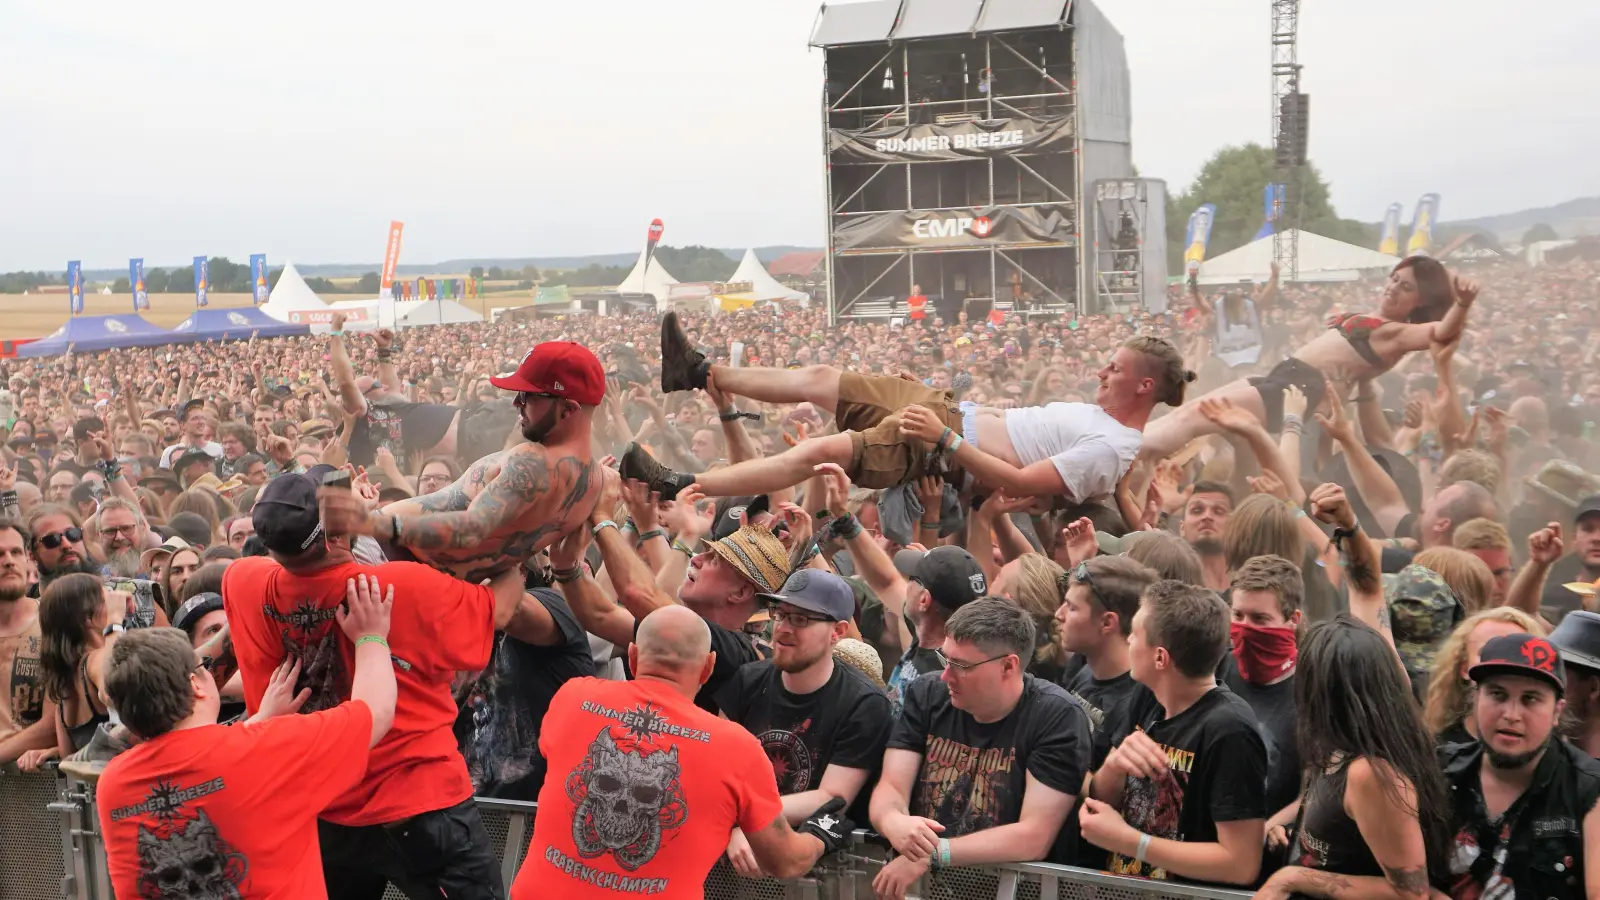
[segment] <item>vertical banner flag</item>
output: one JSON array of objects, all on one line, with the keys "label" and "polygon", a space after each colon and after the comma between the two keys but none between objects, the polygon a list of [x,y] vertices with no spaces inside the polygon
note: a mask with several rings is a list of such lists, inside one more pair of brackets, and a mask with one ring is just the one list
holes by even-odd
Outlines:
[{"label": "vertical banner flag", "polygon": [[432,301],[437,299],[437,282],[433,279],[426,279],[426,288],[425,299]]},{"label": "vertical banner flag", "polygon": [[1205,258],[1206,250],[1216,211],[1215,204],[1206,203],[1198,207],[1191,215],[1187,224],[1184,259],[1186,272],[1191,275],[1197,272]]},{"label": "vertical banner flag", "polygon": [[1399,237],[1400,219],[1403,212],[1403,205],[1399,203],[1393,203],[1388,208],[1382,226],[1378,251],[1386,254],[1399,255]]},{"label": "vertical banner flag", "polygon": [[1256,240],[1271,236],[1275,231],[1286,205],[1286,183],[1270,183],[1265,186],[1264,193],[1264,224],[1255,236]]},{"label": "vertical banner flag", "polygon": [[641,284],[649,283],[645,280],[654,253],[664,231],[664,226],[661,219],[657,218],[652,220],[648,228],[646,252],[644,266],[641,272]]},{"label": "vertical banner flag", "polygon": [[130,288],[133,301],[133,308],[136,313],[149,308],[149,303],[144,274],[144,264],[142,258],[130,258],[129,274]]},{"label": "vertical banner flag", "polygon": [[415,287],[415,292],[412,299],[419,301],[426,299],[426,292],[425,279],[419,276],[416,280]]},{"label": "vertical banner flag", "polygon": [[267,302],[269,296],[268,283],[268,274],[265,254],[251,254],[250,259],[251,279],[253,303],[259,305]]},{"label": "vertical banner flag", "polygon": [[207,259],[203,256],[196,256],[193,263],[194,281],[197,307],[206,307],[208,303],[208,292],[209,288]]},{"label": "vertical banner flag", "polygon": [[69,289],[69,307],[71,315],[77,315],[83,313],[84,303],[84,297],[81,261],[68,261],[67,270],[67,282]]},{"label": "vertical banner flag", "polygon": [[1428,255],[1432,245],[1432,232],[1438,216],[1440,196],[1434,192],[1423,195],[1418,202],[1412,224],[1410,236],[1407,243],[1407,255]]},{"label": "vertical banner flag", "polygon": [[393,287],[401,244],[403,223],[398,221],[391,221],[388,231],[388,235],[382,271],[380,279],[380,297],[387,299],[393,299]]}]

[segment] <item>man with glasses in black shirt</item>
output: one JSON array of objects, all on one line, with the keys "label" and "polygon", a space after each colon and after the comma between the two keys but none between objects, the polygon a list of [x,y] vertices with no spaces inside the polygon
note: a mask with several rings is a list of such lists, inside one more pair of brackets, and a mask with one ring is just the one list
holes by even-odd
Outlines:
[{"label": "man with glasses in black shirt", "polygon": [[1109,852],[1104,868],[1116,874],[1242,885],[1254,884],[1260,868],[1266,813],[1267,752],[1249,705],[1215,681],[1214,673],[1229,648],[1230,609],[1214,591],[1171,580],[1154,583],[1144,594],[1129,637],[1130,674],[1153,693],[1157,705],[1124,721],[1113,736],[1115,747],[1095,775],[1078,819],[1085,840]]},{"label": "man with glasses in black shirt", "polygon": [[[771,762],[787,821],[798,826],[834,797],[853,805],[881,764],[893,717],[892,706],[883,691],[850,665],[836,664],[831,651],[847,633],[855,608],[854,592],[842,578],[820,569],[806,568],[792,574],[779,592],[758,594],[756,598],[772,608],[772,659],[742,666],[715,695],[724,717],[745,727],[758,739]],[[728,846],[728,858],[739,874],[757,878],[763,874],[742,832],[735,828]]]},{"label": "man with glasses in black shirt", "polygon": [[945,667],[941,673],[923,675],[908,687],[885,754],[882,775],[870,802],[871,823],[900,854],[877,875],[873,886],[880,900],[902,900],[907,887],[929,871],[948,867],[1052,859],[1070,861],[1076,831],[1062,831],[1083,783],[1090,754],[1088,714],[1058,685],[1037,679],[1024,670],[1035,649],[1035,626],[1030,616],[1010,601],[987,597],[961,606],[945,624],[945,639],[938,653]]}]

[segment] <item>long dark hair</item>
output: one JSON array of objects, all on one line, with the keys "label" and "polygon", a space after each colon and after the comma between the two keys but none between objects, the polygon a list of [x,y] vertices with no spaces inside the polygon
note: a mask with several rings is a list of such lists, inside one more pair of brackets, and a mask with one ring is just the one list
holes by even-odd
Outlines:
[{"label": "long dark hair", "polygon": [[[1429,872],[1443,874],[1445,849],[1450,836],[1450,798],[1436,760],[1434,740],[1425,727],[1410,687],[1402,676],[1394,651],[1377,631],[1345,614],[1312,627],[1300,644],[1295,679],[1298,746],[1303,764],[1316,773],[1361,757],[1381,761],[1410,782],[1415,791],[1415,808],[1425,841]],[[1385,797],[1400,806],[1400,787],[1391,779],[1384,779]]]},{"label": "long dark hair", "polygon": [[42,640],[40,656],[42,685],[47,697],[59,704],[65,704],[75,696],[78,667],[88,650],[92,623],[98,611],[105,603],[101,578],[80,573],[58,577],[44,590],[39,607],[39,617]]},{"label": "long dark hair", "polygon": [[1443,264],[1428,256],[1413,255],[1404,259],[1393,268],[1392,272],[1407,268],[1411,269],[1416,282],[1420,300],[1408,318],[1409,322],[1418,324],[1440,321],[1454,303],[1454,294],[1448,272]]}]

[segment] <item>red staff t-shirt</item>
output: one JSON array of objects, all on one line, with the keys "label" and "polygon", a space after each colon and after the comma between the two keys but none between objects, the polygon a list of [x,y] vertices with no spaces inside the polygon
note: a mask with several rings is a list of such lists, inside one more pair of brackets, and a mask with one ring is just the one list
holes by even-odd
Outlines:
[{"label": "red staff t-shirt", "polygon": [[926,318],[926,308],[928,301],[927,297],[922,294],[913,294],[908,297],[907,301],[909,312],[909,318],[914,321],[920,321]]},{"label": "red staff t-shirt", "polygon": [[278,717],[264,722],[227,727],[216,725],[171,732],[134,747],[110,761],[97,785],[98,820],[104,838],[109,871],[116,897],[134,898],[247,897],[263,900],[322,900],[326,897],[316,821],[324,806],[359,783],[367,763],[373,715],[365,703],[356,700],[316,714]]},{"label": "red staff t-shirt", "polygon": [[478,671],[488,666],[494,633],[494,596],[487,587],[469,584],[417,563],[396,562],[374,567],[349,562],[299,577],[269,558],[246,558],[229,565],[223,584],[224,604],[243,679],[247,710],[255,713],[272,673],[291,653],[302,660],[298,688],[313,689],[303,713],[329,708],[349,698],[355,649],[335,621],[335,609],[345,600],[346,580],[361,574],[375,575],[382,587],[395,586],[389,642],[396,669],[397,701],[393,727],[371,752],[366,775],[354,788],[331,803],[320,817],[336,824],[354,826],[388,823],[455,805],[471,797],[474,789],[452,731],[458,712],[450,687],[456,671]]},{"label": "red staff t-shirt", "polygon": [[538,744],[549,765],[529,850],[512,886],[512,900],[542,900],[546,898],[609,898],[632,895],[701,900],[708,871],[725,850],[734,826],[752,834],[770,826],[783,813],[772,767],[756,738],[737,724],[708,713],[667,684],[650,680],[623,682],[586,677],[567,681],[551,699]]}]

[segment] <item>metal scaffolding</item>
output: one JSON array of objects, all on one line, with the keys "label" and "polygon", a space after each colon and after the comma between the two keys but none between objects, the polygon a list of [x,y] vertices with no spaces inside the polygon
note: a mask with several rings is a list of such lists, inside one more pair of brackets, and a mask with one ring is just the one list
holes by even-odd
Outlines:
[{"label": "metal scaffolding", "polygon": [[1275,162],[1279,170],[1278,181],[1286,185],[1274,212],[1273,257],[1287,283],[1298,279],[1298,248],[1302,201],[1302,176],[1305,158],[1306,97],[1301,91],[1300,78],[1302,67],[1298,62],[1297,43],[1299,0],[1271,0],[1272,82],[1272,128]]}]

